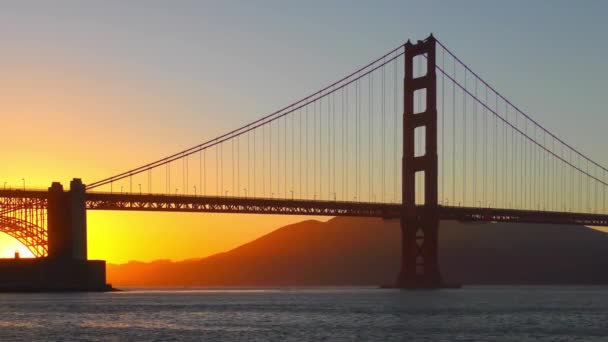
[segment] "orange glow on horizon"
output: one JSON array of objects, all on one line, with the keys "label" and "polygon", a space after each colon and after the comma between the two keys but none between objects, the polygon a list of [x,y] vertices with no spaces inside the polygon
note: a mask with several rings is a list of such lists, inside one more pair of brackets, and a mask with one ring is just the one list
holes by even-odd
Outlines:
[{"label": "orange glow on horizon", "polygon": [[184,213],[111,212],[110,212],[88,211],[88,254],[90,259],[103,259],[111,263],[125,263],[131,261],[150,261],[162,259],[181,260],[205,257],[217,253],[224,252],[248,242],[285,225],[309,219],[326,220],[330,217],[314,217],[271,215],[223,214]]},{"label": "orange glow on horizon", "polygon": [[[330,217],[313,217],[270,215],[207,214],[199,213],[162,213],[128,212],[88,211],[88,259],[105,260],[109,263],[125,263],[131,261],[141,261],[146,262],[163,259],[175,261],[200,258],[232,249],[288,224],[309,219],[326,220]],[[7,235],[0,233],[0,258],[13,258],[15,251],[19,251],[21,258],[33,257],[30,251],[18,241]]]},{"label": "orange glow on horizon", "polygon": [[[126,212],[89,212],[88,225],[88,251],[89,259],[101,259],[111,263],[125,263],[131,261],[151,261],[165,259],[176,261],[199,258],[226,251],[253,240],[273,230],[288,224],[309,219],[320,219],[324,221],[329,218],[303,217],[224,214],[205,214],[189,213],[185,214]],[[30,258],[34,255],[17,240],[5,234],[0,234],[0,258],[12,258],[17,250],[22,258]],[[590,227],[607,233],[608,227]]]}]

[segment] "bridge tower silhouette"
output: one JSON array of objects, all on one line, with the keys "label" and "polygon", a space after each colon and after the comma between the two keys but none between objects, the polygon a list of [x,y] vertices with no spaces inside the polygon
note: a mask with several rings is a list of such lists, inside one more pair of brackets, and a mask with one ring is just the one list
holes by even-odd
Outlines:
[{"label": "bridge tower silhouette", "polygon": [[[415,288],[430,288],[442,286],[438,261],[438,234],[439,224],[438,201],[438,164],[437,141],[437,108],[436,103],[435,40],[432,35],[425,40],[412,44],[409,40],[405,45],[405,61],[403,135],[402,184],[402,213],[400,218],[402,234],[402,252],[401,269],[396,283],[396,287]],[[424,154],[415,156],[415,135],[417,129],[424,129],[425,135]],[[426,56],[426,75],[415,75],[413,66],[415,56]],[[425,182],[421,194],[425,201],[421,207],[416,206],[417,191],[416,184],[416,175],[420,171]],[[416,113],[414,106],[414,96],[416,91],[423,91],[426,95],[424,111]]]}]

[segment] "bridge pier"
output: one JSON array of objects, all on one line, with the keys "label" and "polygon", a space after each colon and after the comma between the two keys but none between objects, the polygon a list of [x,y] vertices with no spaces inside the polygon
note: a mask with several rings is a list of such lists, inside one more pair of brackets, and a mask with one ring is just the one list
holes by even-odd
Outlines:
[{"label": "bridge pier", "polygon": [[105,274],[105,261],[97,260],[88,260],[87,249],[86,193],[86,188],[80,179],[75,178],[70,183],[70,189],[66,192],[60,183],[54,182],[49,189],[47,216],[48,224],[48,254],[47,261],[41,266],[47,279],[41,284],[44,289],[53,290],[82,290],[86,291],[95,290],[107,290]]},{"label": "bridge pier", "polygon": [[401,219],[402,246],[401,255],[401,268],[395,287],[413,289],[432,289],[445,287],[441,279],[438,258],[438,219],[432,216],[435,215],[425,210],[417,209],[426,213],[404,214]]},{"label": "bridge pier", "polygon": [[112,289],[106,283],[106,266],[104,260],[88,260],[87,255],[86,196],[85,186],[80,179],[73,179],[70,184],[70,190],[66,192],[60,183],[54,182],[48,190],[47,204],[48,254],[45,258],[29,259],[9,259],[0,261],[0,291],[104,291]]},{"label": "bridge pier", "polygon": [[85,187],[80,179],[73,179],[70,184],[70,190],[65,192],[62,185],[58,182],[54,182],[49,189],[48,208],[47,210],[49,259],[60,259],[87,260],[87,242],[86,219]]},{"label": "bridge pier", "polygon": [[[425,40],[412,44],[409,40],[405,45],[404,111],[403,118],[402,200],[403,205],[401,217],[402,244],[401,267],[396,283],[397,288],[443,288],[438,263],[438,229],[439,225],[437,176],[438,172],[437,141],[436,75],[435,64],[435,55],[436,41],[432,35]],[[424,174],[424,203],[417,207],[416,199],[416,173]],[[425,153],[419,156],[415,156],[415,135],[418,128],[423,129],[425,138]],[[414,106],[414,94],[420,90],[426,90],[425,110],[417,113]],[[426,59],[426,75],[418,75],[414,78],[414,58],[418,56]]]}]

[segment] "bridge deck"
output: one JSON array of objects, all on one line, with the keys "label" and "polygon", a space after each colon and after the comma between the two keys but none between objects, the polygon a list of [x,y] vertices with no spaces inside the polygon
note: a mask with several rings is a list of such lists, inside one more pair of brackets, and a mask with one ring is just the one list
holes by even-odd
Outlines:
[{"label": "bridge deck", "polygon": [[[197,212],[299,215],[328,216],[377,217],[388,219],[396,219],[400,217],[401,211],[401,203],[378,203],[285,199],[279,199],[240,197],[192,196],[148,194],[87,192],[86,197],[86,208],[91,210],[152,211],[175,212]],[[439,206],[440,219],[446,220],[497,222],[511,222],[557,224],[575,224],[597,226],[608,226],[608,214],[598,214],[487,208]],[[0,198],[44,199],[48,197],[48,191],[42,190],[36,190],[0,189]]]},{"label": "bridge deck", "polygon": [[[401,209],[401,204],[394,203],[390,204],[381,203],[278,199],[242,197],[186,196],[174,195],[118,194],[91,192],[87,194],[87,208],[94,210],[166,211],[185,212],[245,213],[268,214],[334,216],[379,217],[387,219],[395,219],[400,217]],[[608,226],[608,215],[580,213],[484,208],[439,206],[439,213],[442,220],[478,221],[495,222],[516,222],[562,224],[575,224],[599,226]]]},{"label": "bridge deck", "polygon": [[324,216],[348,216],[371,217],[398,218],[402,206],[398,204],[328,201],[288,199],[278,199],[243,197],[186,196],[176,195],[130,194],[118,194],[91,192],[87,194],[87,209],[98,210],[162,211],[189,212],[238,213],[263,214],[307,215]]}]

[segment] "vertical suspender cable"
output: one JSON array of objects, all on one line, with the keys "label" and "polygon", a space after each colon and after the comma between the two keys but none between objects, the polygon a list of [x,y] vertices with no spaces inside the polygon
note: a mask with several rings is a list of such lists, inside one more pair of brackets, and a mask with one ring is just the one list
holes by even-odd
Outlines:
[{"label": "vertical suspender cable", "polygon": [[332,158],[333,168],[332,166],[333,188],[334,200],[337,200],[336,187],[336,174],[337,170],[336,163],[336,147],[337,149],[336,142],[336,109],[335,111],[336,105],[336,93],[333,93],[332,104],[332,141],[333,139],[332,148]]},{"label": "vertical suspender cable", "polygon": [[250,133],[248,130],[247,135],[247,169],[246,167],[247,175],[247,187],[245,191],[245,195],[246,197],[250,196],[250,192],[253,190],[251,188],[250,177],[253,167],[251,166],[250,159]]},{"label": "vertical suspender cable", "polygon": [[[503,207],[508,209],[508,202],[507,204],[508,194],[508,176],[507,171],[508,169],[506,164],[507,162],[508,149],[507,134],[507,124],[502,122],[503,130],[503,140],[504,144],[503,153],[503,189]],[[505,120],[507,120],[507,115],[506,110],[507,104],[505,100]]]},{"label": "vertical suspender cable", "polygon": [[237,136],[237,180],[237,184],[236,193],[233,195],[238,196],[240,193],[240,143],[241,135]]},{"label": "vertical suspender cable", "polygon": [[235,161],[234,144],[234,138],[232,138],[231,141],[231,159],[232,179],[232,196],[236,196],[238,195],[238,190],[236,190],[237,193],[235,193]]},{"label": "vertical suspender cable", "polygon": [[266,125],[265,123],[262,127],[262,196],[266,198],[266,177],[268,176],[266,173]]},{"label": "vertical suspender cable", "polygon": [[372,169],[371,165],[372,165],[373,138],[373,129],[372,131],[373,123],[372,117],[373,109],[373,73],[370,73],[368,77],[369,99],[368,98],[369,106],[368,120],[369,132],[369,140],[370,146],[368,147],[369,153],[369,159],[368,166],[369,170],[368,174],[369,178],[369,195],[368,193],[369,202],[373,202],[373,197],[372,193],[373,193]]},{"label": "vertical suspender cable", "polygon": [[341,167],[342,183],[341,191],[342,193],[341,200],[344,201],[348,200],[348,195],[346,189],[347,180],[346,171],[346,159],[347,147],[348,143],[347,138],[347,131],[346,110],[345,106],[348,102],[347,96],[348,90],[347,86],[341,89],[341,105],[342,123],[341,127],[342,135],[341,133],[342,143],[342,151],[341,155],[342,159]]},{"label": "vertical suspender cable", "polygon": [[[319,186],[317,189],[315,186],[315,195],[316,199],[322,199],[322,182],[323,184],[322,177],[322,135],[322,98],[320,98],[319,101],[318,121],[317,119],[319,129],[318,134],[318,156],[316,159],[318,163],[318,182]],[[316,197],[318,194],[318,198]],[[317,191],[318,188],[318,193]]]},{"label": "vertical suspender cable", "polygon": [[316,184],[316,179],[317,161],[316,154],[317,150],[316,145],[317,147],[316,130],[317,127],[316,124],[317,111],[316,106],[316,100],[313,104],[314,113],[313,114],[313,196],[316,201],[316,193],[317,189]]},{"label": "vertical suspender cable", "polygon": [[463,206],[466,206],[467,188],[466,189],[467,169],[467,153],[466,155],[467,149],[467,114],[466,110],[467,96],[467,70],[468,69],[464,68],[464,79],[463,102],[463,196]]},{"label": "vertical suspender cable", "polygon": [[295,137],[295,127],[294,123],[295,119],[295,114],[291,114],[291,159],[292,163],[291,168],[291,184],[292,198],[296,198],[293,192],[295,191]]},{"label": "vertical suspender cable", "polygon": [[[276,143],[277,147],[277,197],[279,197],[281,192],[280,186],[281,166],[281,156],[280,152],[281,142],[280,144],[281,136],[281,119],[276,119],[277,125],[277,139]],[[282,146],[285,147],[285,145]]]},{"label": "vertical suspender cable", "polygon": [[347,168],[348,162],[348,113],[348,87],[342,89],[342,102],[342,120],[343,142],[343,147],[342,145],[343,152],[342,157],[343,155],[343,175],[342,200],[345,201],[349,199],[347,186],[348,186]]},{"label": "vertical suspender cable", "polygon": [[334,168],[333,161],[333,152],[335,143],[333,141],[333,137],[332,133],[333,129],[332,125],[333,121],[333,92],[328,95],[327,110],[327,136],[327,140],[326,142],[328,147],[327,150],[327,178],[328,180],[326,192],[328,195],[328,200],[332,200],[333,180],[333,172]]},{"label": "vertical suspender cable", "polygon": [[[522,175],[520,172],[522,162],[521,155],[517,155],[517,159],[515,164],[520,164],[513,167],[518,169],[514,171],[516,178],[514,184],[514,196],[516,197],[513,201],[518,203],[515,206],[516,209],[521,209],[522,202],[521,198],[523,190],[521,184],[523,180]],[[520,135],[516,134],[514,137],[515,145],[515,150],[514,154],[520,154],[519,144],[520,140]],[[517,111],[514,112],[515,121],[515,125],[519,130],[518,119],[518,115]]]},{"label": "vertical suspender cable", "polygon": [[206,195],[207,194],[206,189],[207,180],[206,177],[206,149],[204,149],[203,152],[203,183],[202,188],[203,186],[204,195]]},{"label": "vertical suspender cable", "polygon": [[268,125],[269,133],[269,144],[268,148],[269,156],[269,164],[268,162],[269,170],[269,196],[271,197],[273,196],[272,183],[273,183],[272,172],[273,167],[272,164],[272,121],[270,121]]},{"label": "vertical suspender cable", "polygon": [[[277,173],[278,171],[277,178],[277,191],[278,195],[281,193],[280,188],[280,178],[281,172],[280,174],[281,160],[281,153],[280,155],[281,145],[282,145],[284,154],[286,150],[286,142],[283,144],[280,143],[281,137],[280,135],[281,131],[281,121],[283,121],[283,129],[282,127],[284,137],[286,141],[285,135],[286,129],[285,121],[287,117],[285,115],[282,120],[278,118],[277,123],[278,128],[277,131]],[[286,182],[286,167],[283,171],[284,178],[284,182]],[[286,193],[287,191],[286,187],[282,191]],[[284,163],[286,160],[284,157]]]},{"label": "vertical suspender cable", "polygon": [[328,200],[332,198],[330,193],[332,188],[332,157],[333,143],[331,143],[331,120],[333,116],[331,109],[331,101],[334,94],[329,94],[327,104],[328,104],[327,111],[327,120],[328,124],[327,129],[327,139],[326,143],[330,148],[327,149],[328,162],[327,165],[328,177],[327,175],[328,182],[327,186]]},{"label": "vertical suspender cable", "polygon": [[[445,74],[441,73],[442,104],[441,107],[441,204],[445,205],[445,158],[446,151],[445,153]],[[442,48],[442,70],[445,70],[445,49]]]},{"label": "vertical suspender cable", "polygon": [[[253,170],[252,174],[253,186],[253,197],[257,197],[257,181],[256,174],[257,162],[256,164],[257,156],[257,151],[256,147],[257,133],[256,135],[257,130],[257,129],[253,131]],[[249,192],[252,189],[248,189]]]},{"label": "vertical suspender cable", "polygon": [[357,201],[356,200],[358,195],[358,175],[359,171],[358,167],[359,163],[358,159],[359,159],[358,129],[359,107],[359,80],[356,80],[355,83],[354,95],[355,97],[353,105],[354,105],[354,116],[353,120],[354,122],[353,126],[354,130],[353,135],[354,144],[353,148],[354,152],[354,170],[355,168],[354,177],[354,193],[353,200]]},{"label": "vertical suspender cable", "polygon": [[[397,135],[399,124],[398,96],[399,92],[398,85],[398,67],[397,58],[395,58],[393,66],[394,66],[393,85],[394,83],[394,148],[394,154],[393,158],[394,164],[394,201],[398,203],[398,191],[399,185],[398,166],[399,162],[398,143],[398,133]],[[397,52],[394,53],[397,54]]]},{"label": "vertical suspender cable", "polygon": [[300,199],[303,198],[302,185],[302,178],[303,168],[302,163],[304,159],[302,155],[302,110],[300,107],[299,112],[299,123],[300,121],[299,130],[299,144],[298,148],[299,152],[298,172],[299,188],[298,194]]},{"label": "vertical suspender cable", "polygon": [[473,112],[473,163],[472,174],[473,200],[472,207],[477,205],[477,153],[478,146],[477,145],[477,110],[478,104],[476,100],[478,97],[478,81],[477,77],[474,77],[475,84],[474,82],[475,90],[474,88],[475,95],[475,99],[473,99],[472,103],[474,111]]},{"label": "vertical suspender cable", "polygon": [[452,91],[452,145],[452,204],[454,207],[457,203],[456,198],[456,109],[455,111],[456,105],[456,60],[457,59],[453,58]]},{"label": "vertical suspender cable", "polygon": [[318,122],[319,126],[319,158],[318,156],[319,164],[319,171],[318,175],[319,185],[318,199],[321,200],[323,197],[323,176],[322,172],[323,168],[322,169],[323,155],[322,147],[323,145],[323,139],[322,108],[322,97],[319,102],[319,118]]},{"label": "vertical suspender cable", "polygon": [[215,163],[216,169],[216,195],[218,196],[220,195],[219,188],[219,168],[220,170],[219,161],[219,145],[217,145],[215,146],[216,158],[216,165]]},{"label": "vertical suspender cable", "polygon": [[385,181],[385,156],[386,152],[385,137],[385,82],[385,67],[383,62],[382,71],[382,80],[381,93],[382,103],[381,107],[382,117],[382,129],[381,127],[382,137],[381,151],[382,159],[381,172],[382,174],[381,179],[382,181],[381,202],[385,202],[385,190],[386,186]]},{"label": "vertical suspender cable", "polygon": [[485,88],[485,99],[483,109],[483,123],[484,127],[483,132],[484,130],[483,153],[483,174],[482,197],[483,203],[482,208],[487,206],[486,198],[487,196],[486,192],[487,176],[487,170],[488,166],[487,159],[488,161],[487,154],[488,149],[487,144],[487,133],[488,129],[487,120],[487,111],[486,107],[488,104],[488,88],[486,84]]},{"label": "vertical suspender cable", "polygon": [[[493,202],[495,207],[498,207],[498,142],[497,144],[498,118],[495,114],[494,119],[494,128],[493,140],[494,148],[494,157],[493,155],[494,161],[494,198]],[[495,92],[495,105],[496,113],[498,113],[498,96]]]},{"label": "vertical suspender cable", "polygon": [[223,196],[225,194],[224,191],[224,184],[223,182],[224,178],[223,165],[224,167],[223,159],[224,161],[223,150],[223,143],[222,143],[218,146],[220,146],[220,192]]},{"label": "vertical suspender cable", "polygon": [[266,156],[265,147],[266,141],[265,136],[266,126],[265,124],[261,126],[262,132],[262,143],[261,147],[262,157],[262,171],[261,175],[262,179],[262,196],[266,198],[265,178],[266,180],[266,165],[265,161],[266,161],[265,154]]},{"label": "vertical suspender cable", "polygon": [[[525,156],[524,159],[526,185],[525,189],[526,197],[525,201],[526,209],[531,209],[532,205],[531,204],[531,179],[530,175],[531,163],[529,159],[530,154],[529,151],[529,147],[530,145],[526,139],[522,138],[523,139],[524,151]],[[525,134],[528,135],[528,119],[524,117],[525,130]]]},{"label": "vertical suspender cable", "polygon": [[[511,186],[511,201],[514,209],[518,207],[514,204],[517,202],[516,195],[517,173],[516,162],[517,164],[516,155],[517,143],[515,140],[515,130],[511,127],[511,163],[512,169]],[[517,127],[517,112],[514,112],[513,114],[515,118],[515,127]]]},{"label": "vertical suspender cable", "polygon": [[305,186],[304,186],[306,194],[306,199],[309,199],[308,184],[309,176],[308,172],[310,163],[309,160],[308,138],[309,134],[309,114],[308,116],[309,111],[309,107],[307,104],[306,109],[306,116],[305,114],[306,119],[305,140],[305,150],[306,158],[305,156],[306,161],[304,169],[305,169]]}]

